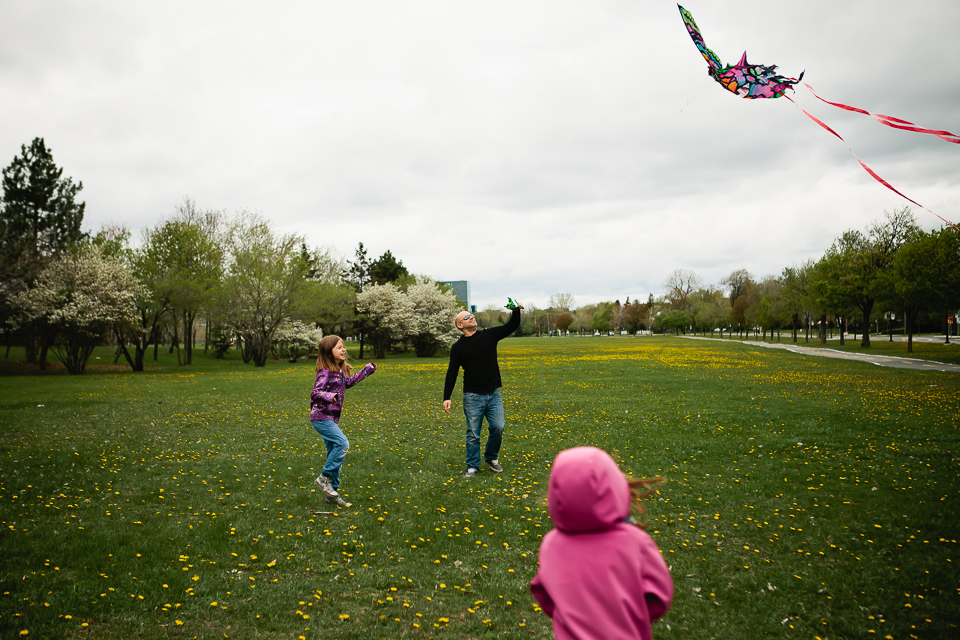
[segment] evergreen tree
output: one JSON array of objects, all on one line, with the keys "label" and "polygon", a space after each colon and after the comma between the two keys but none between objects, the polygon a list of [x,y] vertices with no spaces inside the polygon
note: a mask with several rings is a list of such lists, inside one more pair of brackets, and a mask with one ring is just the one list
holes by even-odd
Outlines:
[{"label": "evergreen tree", "polygon": [[371,280],[377,284],[381,284],[396,283],[409,274],[408,270],[403,266],[402,261],[398,260],[393,256],[391,251],[388,250],[377,259],[377,260],[370,264],[369,273]]},{"label": "evergreen tree", "polygon": [[[82,188],[82,181],[74,184],[71,178],[62,178],[63,169],[57,167],[42,138],[35,138],[29,148],[22,144],[20,153],[2,172],[3,196],[0,217],[0,326],[6,326],[12,309],[9,303],[13,297],[30,288],[45,265],[83,238],[81,230],[85,203],[76,203],[76,196]],[[22,336],[26,343],[28,361],[36,361],[37,347],[40,348],[41,368],[46,362],[46,345],[43,327],[33,323],[22,324]]]},{"label": "evergreen tree", "polygon": [[82,188],[82,182],[74,184],[71,178],[62,178],[63,169],[57,167],[42,138],[35,138],[29,149],[23,144],[21,148],[21,155],[15,158],[9,166],[3,169],[3,214],[0,220],[0,245],[4,268],[18,262],[24,274],[33,278],[47,259],[60,254],[66,248],[82,238],[81,226],[85,206],[84,202],[76,203],[76,196]]}]

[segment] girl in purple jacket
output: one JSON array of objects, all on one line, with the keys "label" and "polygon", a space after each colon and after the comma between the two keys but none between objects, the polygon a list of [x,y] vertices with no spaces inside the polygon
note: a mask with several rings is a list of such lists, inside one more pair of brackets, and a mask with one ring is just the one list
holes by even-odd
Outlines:
[{"label": "girl in purple jacket", "polygon": [[311,404],[310,421],[318,433],[323,437],[327,450],[327,459],[320,476],[315,479],[315,483],[326,495],[326,502],[343,507],[352,506],[339,495],[340,471],[350,444],[338,425],[343,405],[345,389],[353,386],[375,372],[377,366],[372,363],[365,365],[358,374],[351,375],[352,368],[346,361],[347,355],[343,340],[334,334],[322,338],[319,346],[315,381],[311,394]]},{"label": "girl in purple jacket", "polygon": [[[667,566],[651,537],[630,519],[631,501],[647,496],[639,490],[661,479],[628,481],[609,454],[595,447],[579,447],[559,452],[549,478],[548,509],[555,528],[544,537],[539,550],[539,572],[531,583],[531,590],[546,614],[552,618],[555,637],[560,640],[648,640],[652,638],[651,624],[669,609],[673,596],[673,583]],[[643,513],[642,505],[636,502],[637,511]]]}]

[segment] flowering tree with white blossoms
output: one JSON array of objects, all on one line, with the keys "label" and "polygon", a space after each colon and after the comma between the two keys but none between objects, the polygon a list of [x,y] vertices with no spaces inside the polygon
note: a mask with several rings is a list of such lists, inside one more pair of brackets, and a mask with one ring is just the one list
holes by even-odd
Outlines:
[{"label": "flowering tree with white blossoms", "polygon": [[48,264],[39,274],[33,287],[17,295],[13,300],[18,312],[15,322],[41,321],[50,337],[54,353],[70,374],[82,374],[93,350],[116,324],[131,323],[136,320],[136,298],[146,295],[144,289],[120,259],[105,256],[100,248],[86,242],[74,250],[66,252]]},{"label": "flowering tree with white blossoms", "polygon": [[323,336],[322,329],[307,325],[299,321],[288,321],[280,326],[276,331],[273,337],[275,350],[279,356],[293,363],[308,353],[317,349]]},{"label": "flowering tree with white blossoms", "polygon": [[453,319],[460,310],[456,296],[452,291],[443,292],[436,282],[421,282],[408,288],[407,296],[412,304],[414,313],[412,326],[408,336],[418,357],[432,357],[441,346],[451,346],[461,334],[454,324]]},{"label": "flowering tree with white blossoms", "polygon": [[357,307],[360,312],[365,314],[373,326],[369,336],[374,349],[375,358],[384,358],[391,343],[405,338],[411,333],[415,320],[414,308],[410,299],[393,284],[376,284],[368,287],[357,295]]}]

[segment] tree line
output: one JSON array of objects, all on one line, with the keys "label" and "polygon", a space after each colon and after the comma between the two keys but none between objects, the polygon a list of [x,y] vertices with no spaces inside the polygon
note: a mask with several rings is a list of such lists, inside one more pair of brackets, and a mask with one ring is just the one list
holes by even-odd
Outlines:
[{"label": "tree line", "polygon": [[361,359],[367,343],[380,359],[390,350],[414,349],[418,356],[429,356],[456,339],[450,320],[463,305],[446,285],[410,273],[390,251],[371,261],[361,242],[352,262],[339,257],[328,247],[308,247],[304,235],[279,233],[261,215],[246,211],[233,214],[199,209],[187,198],[171,216],[145,231],[136,244],[124,226],[108,226],[93,234],[81,231],[85,204],[76,198],[84,185],[64,176],[41,137],[36,139],[3,170],[3,196],[0,220],[0,326],[8,356],[11,345],[24,345],[27,360],[45,369],[51,352],[72,375],[82,373],[95,346],[111,343],[134,371],[142,371],[147,358],[155,359],[164,344],[182,366],[191,365],[198,338],[220,358],[229,348],[237,348],[244,362],[263,367],[271,357],[293,360],[314,351],[324,332],[359,338]]},{"label": "tree line", "polygon": [[[245,362],[263,367],[271,357],[294,360],[314,350],[324,332],[357,338],[362,359],[368,346],[379,359],[394,351],[414,350],[419,357],[432,356],[459,336],[450,319],[464,306],[447,285],[410,273],[390,250],[373,260],[360,242],[351,261],[338,256],[328,247],[308,247],[304,235],[279,233],[257,213],[199,210],[189,198],[134,243],[129,229],[112,225],[92,234],[81,229],[86,204],[76,199],[84,185],[64,176],[42,138],[36,138],[4,170],[0,222],[0,330],[7,346],[24,345],[27,360],[45,368],[51,351],[70,373],[82,373],[95,346],[111,343],[134,371],[143,371],[146,358],[156,360],[162,344],[183,366],[191,365],[198,338],[219,357],[234,347]],[[572,294],[554,294],[545,310],[527,303],[518,335],[658,331],[778,335],[784,330],[826,341],[828,330],[862,333],[861,345],[870,346],[870,331],[890,330],[898,321],[908,335],[908,351],[912,351],[912,337],[922,323],[945,329],[946,316],[960,306],[960,235],[952,229],[922,231],[909,208],[903,208],[862,230],[846,230],[820,258],[782,269],[781,274],[757,278],[741,268],[715,285],[705,285],[695,272],[678,268],[666,279],[661,296],[577,306]],[[505,322],[509,315],[492,305],[476,314],[482,328]]]},{"label": "tree line", "polygon": [[[521,330],[538,336],[553,331],[578,333],[641,330],[704,333],[753,333],[764,338],[789,330],[795,343],[800,332],[808,342],[813,334],[822,343],[826,343],[829,331],[837,331],[842,345],[846,333],[861,334],[861,346],[870,347],[871,333],[892,332],[895,325],[908,336],[908,352],[912,351],[913,336],[922,325],[944,332],[949,330],[948,318],[960,308],[960,233],[949,227],[927,232],[920,228],[909,207],[889,212],[863,230],[848,230],[835,240],[822,257],[784,268],[780,274],[756,278],[745,269],[737,269],[716,285],[705,285],[697,273],[683,269],[674,270],[663,284],[664,293],[643,303],[614,301],[574,308],[574,298],[568,294],[553,295],[548,309],[527,308]],[[491,307],[478,315],[486,325],[503,321],[503,314]]]}]

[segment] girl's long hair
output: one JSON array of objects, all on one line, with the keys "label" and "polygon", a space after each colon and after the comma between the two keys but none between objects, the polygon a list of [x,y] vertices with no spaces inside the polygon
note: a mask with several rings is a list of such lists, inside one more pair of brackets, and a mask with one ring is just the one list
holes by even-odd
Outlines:
[{"label": "girl's long hair", "polygon": [[351,374],[352,368],[345,359],[342,364],[338,365],[332,353],[337,344],[343,340],[337,335],[327,335],[320,340],[318,351],[318,356],[316,368],[316,374],[319,374],[322,369],[326,368],[333,372],[340,372],[347,376]]},{"label": "girl's long hair", "polygon": [[[653,484],[665,482],[667,478],[661,477],[654,477],[635,480],[628,479],[628,486],[630,487],[631,499],[631,507],[641,516],[646,513],[646,509],[642,501],[646,498],[656,493],[656,489],[651,488]],[[645,529],[649,526],[649,522],[644,519],[637,521],[637,526]]]}]

